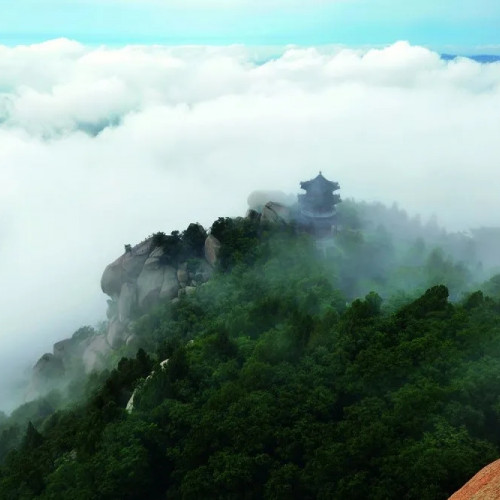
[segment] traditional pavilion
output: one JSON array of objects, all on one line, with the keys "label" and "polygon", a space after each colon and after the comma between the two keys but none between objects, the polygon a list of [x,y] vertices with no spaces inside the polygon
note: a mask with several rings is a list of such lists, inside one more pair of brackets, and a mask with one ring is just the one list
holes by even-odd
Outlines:
[{"label": "traditional pavilion", "polygon": [[325,237],[331,235],[336,222],[336,212],[335,205],[341,201],[340,196],[333,193],[340,188],[338,183],[327,180],[320,171],[318,176],[312,180],[301,182],[300,186],[307,193],[298,195],[299,222],[305,229],[319,237]]}]

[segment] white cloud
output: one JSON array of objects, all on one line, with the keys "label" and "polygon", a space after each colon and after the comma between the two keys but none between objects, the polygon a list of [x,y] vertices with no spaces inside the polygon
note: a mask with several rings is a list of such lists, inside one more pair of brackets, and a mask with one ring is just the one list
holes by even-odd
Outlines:
[{"label": "white cloud", "polygon": [[299,183],[322,170],[326,176],[340,182],[343,196],[398,203],[413,213],[438,214],[439,220],[454,229],[497,224],[500,205],[498,193],[500,146],[500,64],[482,65],[463,58],[446,63],[431,51],[401,42],[385,49],[367,50],[292,48],[260,65],[258,49],[239,47],[161,47],[89,48],[67,40],[55,40],[44,44],[0,49],[0,223],[3,237],[0,241],[3,291],[0,309],[5,358],[34,358],[82,324],[102,319],[106,298],[99,293],[99,277],[106,264],[121,254],[123,243],[134,243],[157,230],[184,229],[191,220],[208,225],[218,216],[244,214],[248,194],[257,188],[297,192]]}]

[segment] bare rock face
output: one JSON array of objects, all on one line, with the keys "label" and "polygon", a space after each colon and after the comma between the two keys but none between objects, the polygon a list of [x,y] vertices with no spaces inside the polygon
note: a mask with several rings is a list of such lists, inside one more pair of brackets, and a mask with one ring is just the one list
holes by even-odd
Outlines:
[{"label": "bare rock face", "polygon": [[206,261],[213,267],[217,262],[218,257],[220,250],[221,244],[219,240],[213,235],[209,235],[205,240],[204,253]]},{"label": "bare rock face", "polygon": [[55,357],[63,362],[63,365],[67,363],[67,360],[71,359],[71,357],[75,354],[78,349],[78,343],[71,338],[69,338],[58,342],[54,344],[53,349],[53,353]]},{"label": "bare rock face", "polygon": [[51,353],[46,353],[39,359],[34,367],[34,376],[41,382],[47,382],[53,379],[56,379],[60,377],[64,374],[64,366],[62,360],[58,357]]},{"label": "bare rock face", "polygon": [[171,299],[177,296],[178,291],[179,287],[179,283],[177,278],[178,272],[174,267],[170,266],[165,266],[164,271],[163,282],[160,290],[159,299]]},{"label": "bare rock face", "polygon": [[163,248],[159,247],[155,247],[149,255],[148,259],[149,258],[160,258],[164,256],[165,254],[165,252]]},{"label": "bare rock face", "polygon": [[111,350],[111,347],[108,343],[104,335],[98,335],[92,338],[82,355],[82,359],[85,371],[87,373],[94,371],[99,371],[105,368],[105,358]]},{"label": "bare rock face", "polygon": [[118,300],[117,307],[118,320],[124,323],[128,320],[135,305],[137,301],[137,290],[136,285],[132,283],[127,282],[123,283]]},{"label": "bare rock face", "polygon": [[95,330],[91,327],[85,326],[76,331],[71,337],[55,343],[53,346],[53,353],[46,353],[39,359],[33,368],[29,385],[25,394],[25,401],[29,401],[41,396],[51,389],[58,388],[62,389],[72,376],[80,370],[82,365],[82,357],[92,338],[96,336]]},{"label": "bare rock face", "polygon": [[33,368],[32,379],[26,398],[34,399],[53,386],[63,387],[70,377],[83,368],[86,373],[103,370],[111,352],[125,345],[132,350],[140,347],[141,339],[134,334],[133,321],[137,313],[143,313],[159,301],[178,302],[178,296],[193,293],[199,285],[203,284],[211,277],[220,247],[220,242],[212,235],[205,240],[205,251],[208,261],[199,257],[200,245],[204,240],[206,232],[201,225],[193,224],[188,227],[189,235],[188,241],[192,250],[192,264],[189,273],[187,262],[177,265],[171,265],[176,260],[165,249],[160,240],[158,246],[154,246],[154,236],[133,247],[126,245],[124,254],[106,267],[101,278],[101,289],[110,297],[106,314],[108,320],[105,332],[97,332],[91,327],[80,328],[71,338],[55,343],[53,353],[44,354]]},{"label": "bare rock face", "polygon": [[150,238],[145,241],[137,245],[126,252],[112,263],[107,266],[101,279],[101,287],[104,293],[114,298],[118,297],[120,293],[122,285],[126,282],[134,282],[142,270],[145,262],[149,255],[152,243],[152,239]]},{"label": "bare rock face", "polygon": [[150,253],[149,257],[145,261],[143,269],[156,270],[160,268],[161,266],[161,261],[163,254],[164,256],[164,251],[161,247],[157,247]]},{"label": "bare rock face", "polygon": [[[193,293],[195,287],[209,280],[213,272],[213,267],[216,262],[221,243],[212,235],[205,240],[205,251],[206,259],[192,259],[196,265],[188,272],[187,261],[176,266],[172,265],[172,258],[161,243],[154,247],[154,237],[149,238],[142,243],[133,247],[127,245],[125,253],[106,267],[101,280],[101,285],[104,292],[109,295],[107,315],[108,323],[105,339],[106,347],[101,339],[85,349],[86,366],[94,366],[97,362],[96,352],[108,349],[117,349],[127,343],[129,338],[134,338],[128,343],[139,344],[139,340],[134,337],[132,325],[135,313],[145,312],[154,305],[163,300],[172,301],[181,295]],[[200,232],[202,242],[206,233],[201,226],[191,225],[191,237],[197,236],[196,229]]]},{"label": "bare rock face", "polygon": [[261,221],[265,222],[264,221],[276,224],[287,224],[291,221],[291,216],[290,209],[284,205],[274,202],[267,202],[263,209],[261,217]]},{"label": "bare rock face", "polygon": [[138,301],[138,305],[143,310],[152,306],[158,301],[163,283],[164,277],[164,270],[160,268],[150,267],[144,268],[137,279]]},{"label": "bare rock face", "polygon": [[177,271],[177,278],[180,285],[180,286],[185,287],[187,284],[189,280],[189,274],[187,270],[187,265],[185,262],[183,265],[179,266],[179,268]]},{"label": "bare rock face", "polygon": [[106,337],[107,343],[114,349],[121,347],[125,341],[127,324],[122,322],[118,318],[114,318],[108,326],[108,329]]},{"label": "bare rock face", "polygon": [[452,495],[448,500],[498,500],[500,497],[500,460],[497,460],[484,468],[480,471],[459,490]]},{"label": "bare rock face", "polygon": [[212,276],[214,272],[214,270],[212,266],[205,260],[201,260],[198,266],[195,278],[197,282],[203,283],[207,282]]},{"label": "bare rock face", "polygon": [[102,291],[112,297],[118,296],[122,283],[122,272],[120,264],[117,260],[113,263],[108,265],[105,270],[101,279],[101,287]]},{"label": "bare rock face", "polygon": [[24,396],[24,401],[29,401],[37,398],[51,390],[62,386],[64,380],[65,370],[63,362],[61,358],[51,353],[47,353],[42,355],[33,368],[30,382],[26,389]]}]

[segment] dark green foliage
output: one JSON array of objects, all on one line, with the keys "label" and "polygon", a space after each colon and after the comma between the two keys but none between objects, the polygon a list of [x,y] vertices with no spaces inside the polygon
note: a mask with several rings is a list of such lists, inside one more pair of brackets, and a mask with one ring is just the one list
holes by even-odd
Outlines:
[{"label": "dark green foliage", "polygon": [[186,230],[181,233],[178,231],[172,231],[170,235],[160,232],[152,234],[152,247],[161,247],[164,251],[163,259],[165,263],[176,265],[188,259],[197,258],[202,256],[205,241],[207,234],[201,225],[197,224],[191,223]]},{"label": "dark green foliage", "polygon": [[244,262],[249,263],[259,242],[259,234],[262,233],[262,227],[258,220],[254,220],[243,218],[239,218],[235,219],[227,217],[218,219],[213,224],[211,228],[211,233],[223,244],[219,255],[219,264],[222,270],[228,270],[236,264]]},{"label": "dark green foliage", "polygon": [[[218,219],[210,231],[221,241],[220,273],[192,295],[152,311],[135,322],[135,332],[151,352],[139,351],[134,359],[121,359],[116,369],[91,381],[99,387],[78,407],[44,412],[42,403],[21,410],[33,423],[26,421],[21,432],[5,427],[0,437],[0,451],[5,453],[13,441],[18,450],[9,453],[0,470],[0,498],[83,499],[330,499],[445,499],[482,466],[500,456],[500,303],[480,292],[470,294],[461,302],[449,300],[450,289],[438,282],[412,301],[407,295],[385,308],[382,296],[372,291],[347,303],[339,287],[350,295],[364,287],[338,264],[370,270],[369,254],[385,260],[386,271],[370,273],[371,282],[388,283],[393,244],[384,229],[370,236],[355,228],[338,237],[334,262],[319,256],[311,241],[288,228],[271,229],[244,219]],[[462,270],[446,257],[413,240],[410,249],[419,261],[417,274],[446,272],[441,278],[463,277]],[[191,227],[183,235],[155,236],[173,258],[180,258],[188,241],[191,252],[199,251],[202,238],[199,229]],[[131,414],[124,410],[134,390],[134,408]],[[344,219],[360,225],[351,212]]]},{"label": "dark green foliage", "polygon": [[206,232],[201,225],[191,223],[188,227],[182,234],[182,240],[186,253],[193,256],[197,257],[201,257],[203,255],[203,251],[205,240],[207,236]]}]

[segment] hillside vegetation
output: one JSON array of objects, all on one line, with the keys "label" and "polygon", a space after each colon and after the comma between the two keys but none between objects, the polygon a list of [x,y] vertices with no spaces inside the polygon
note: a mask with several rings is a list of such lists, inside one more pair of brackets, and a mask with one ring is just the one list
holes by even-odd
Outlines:
[{"label": "hillside vegetation", "polygon": [[[133,328],[143,347],[131,358],[122,358],[114,369],[72,383],[72,400],[55,393],[24,406],[0,423],[0,498],[5,499],[271,499],[445,499],[481,467],[500,456],[500,309],[495,278],[481,291],[471,291],[477,280],[470,265],[431,244],[423,236],[394,239],[383,227],[363,228],[356,210],[344,206],[344,230],[338,234],[335,245],[319,252],[311,238],[297,233],[293,226],[266,226],[247,219],[218,219],[211,231],[222,243],[218,271],[211,280],[176,303],[167,301],[135,320]],[[451,238],[435,233],[446,244]],[[133,408],[125,409],[133,393]]]}]

